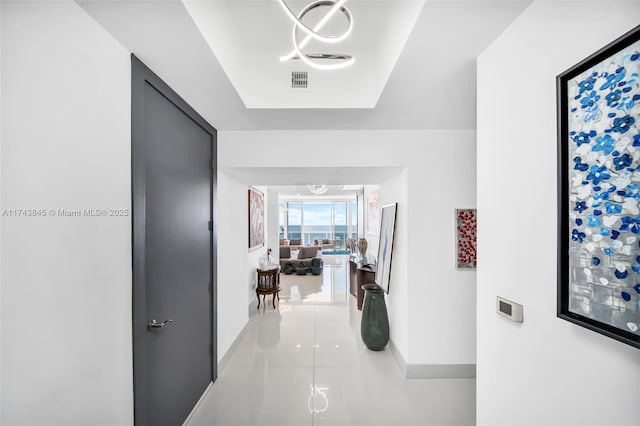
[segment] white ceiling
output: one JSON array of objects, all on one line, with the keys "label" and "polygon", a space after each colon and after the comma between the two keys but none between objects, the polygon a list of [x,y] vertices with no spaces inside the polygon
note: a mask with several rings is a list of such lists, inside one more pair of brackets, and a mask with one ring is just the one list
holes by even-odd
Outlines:
[{"label": "white ceiling", "polygon": [[[343,190],[343,185],[376,185],[398,175],[405,169],[401,167],[226,167],[223,172],[241,183],[258,186],[264,185],[278,192],[280,196],[289,199],[320,199],[324,198],[341,199],[355,197],[356,190]],[[321,196],[312,195],[306,185],[328,185],[328,191]]]},{"label": "white ceiling", "polygon": [[[187,10],[247,108],[374,108],[421,10],[424,0],[381,1],[377,0],[351,0],[346,3],[353,17],[354,27],[347,39],[337,44],[325,44],[312,40],[302,51],[311,53],[343,53],[355,57],[354,65],[338,70],[316,70],[298,60],[280,62],[279,57],[293,50],[292,35],[293,23],[286,15],[278,1],[235,0],[221,1],[182,0]],[[349,23],[342,13],[336,13],[321,30],[321,34],[340,35],[346,31]],[[291,88],[291,71],[308,71],[308,88]],[[319,7],[302,19],[307,26],[312,27],[327,13],[329,7]],[[287,4],[295,14],[309,4],[309,0],[288,0]]]},{"label": "white ceiling", "polygon": [[239,167],[225,167],[224,172],[240,182],[251,185],[287,186],[291,185],[304,186],[311,184],[321,184],[332,185],[355,184],[362,185],[377,184],[399,174],[404,168],[398,167],[261,167],[257,168]]},{"label": "white ceiling", "polygon": [[[76,0],[80,5],[109,32],[171,86],[218,130],[361,129],[475,129],[476,82],[475,59],[529,4],[531,0],[460,0],[426,1],[382,92],[375,108],[360,109],[298,108],[274,109],[248,109],[181,0],[136,1],[116,0]],[[248,34],[243,31],[247,40],[260,39],[265,31],[257,28]],[[401,0],[376,0],[363,3],[394,3]],[[340,88],[349,94],[349,84],[346,80]],[[233,0],[248,5],[256,2]],[[261,0],[257,3],[276,2],[276,0]]]},{"label": "white ceiling", "polygon": [[356,194],[356,190],[344,190],[342,185],[328,185],[328,189],[327,192],[321,195],[315,195],[309,190],[307,185],[286,185],[282,186],[269,186],[269,189],[277,191],[280,199],[297,200],[295,199],[308,200],[339,199],[351,199],[355,200]]}]

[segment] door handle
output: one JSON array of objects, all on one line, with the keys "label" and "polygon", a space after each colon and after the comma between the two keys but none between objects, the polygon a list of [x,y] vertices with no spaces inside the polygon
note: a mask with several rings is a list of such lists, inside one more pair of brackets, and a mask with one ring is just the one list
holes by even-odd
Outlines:
[{"label": "door handle", "polygon": [[173,320],[172,319],[168,319],[162,322],[158,322],[155,318],[148,322],[148,330],[151,331],[156,328],[161,328],[168,324],[173,322]]}]

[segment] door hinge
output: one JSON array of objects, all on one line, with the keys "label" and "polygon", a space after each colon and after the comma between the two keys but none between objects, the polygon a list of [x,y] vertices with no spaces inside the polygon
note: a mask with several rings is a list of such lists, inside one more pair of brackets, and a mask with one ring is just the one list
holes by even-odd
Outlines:
[{"label": "door hinge", "polygon": [[211,231],[213,230],[213,225],[212,221],[209,221],[208,224],[208,230]]},{"label": "door hinge", "polygon": [[209,167],[212,171],[214,168],[214,164],[213,159],[209,159]]}]

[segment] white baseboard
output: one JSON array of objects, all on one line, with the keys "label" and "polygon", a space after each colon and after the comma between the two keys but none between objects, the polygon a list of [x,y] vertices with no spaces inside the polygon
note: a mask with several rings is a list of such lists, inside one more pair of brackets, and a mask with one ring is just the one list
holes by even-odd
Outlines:
[{"label": "white baseboard", "polygon": [[407,377],[407,366],[406,362],[395,345],[391,339],[389,342],[389,348],[391,351],[394,358],[404,377]]},{"label": "white baseboard", "polygon": [[[249,320],[245,325],[228,349],[225,354],[218,363],[217,369],[218,377],[224,369],[228,363],[232,354],[242,338],[246,333],[248,328]],[[212,387],[214,383],[210,382],[208,386],[203,393],[185,420],[183,426],[189,423],[193,415],[205,397]]]},{"label": "white baseboard", "polygon": [[249,321],[247,321],[242,329],[236,337],[226,352],[223,356],[218,363],[218,375],[220,375],[227,365],[232,355],[239,343],[246,333],[248,329]]},{"label": "white baseboard", "polygon": [[258,302],[257,297],[253,297],[248,306],[249,317],[256,313],[257,309]]},{"label": "white baseboard", "polygon": [[407,364],[403,357],[391,340],[389,347],[404,377],[409,378],[476,378],[476,364]]},{"label": "white baseboard", "polygon": [[407,378],[476,378],[476,364],[411,364],[407,366]]}]

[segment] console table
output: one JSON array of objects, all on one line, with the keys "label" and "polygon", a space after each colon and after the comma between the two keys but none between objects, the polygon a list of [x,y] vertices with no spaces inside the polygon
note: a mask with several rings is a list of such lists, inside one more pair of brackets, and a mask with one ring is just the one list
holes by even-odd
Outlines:
[{"label": "console table", "polygon": [[351,257],[350,260],[350,293],[357,298],[357,306],[358,310],[362,310],[362,308],[364,297],[364,290],[360,287],[365,284],[375,283],[376,265],[361,265],[356,262],[355,258]]}]

